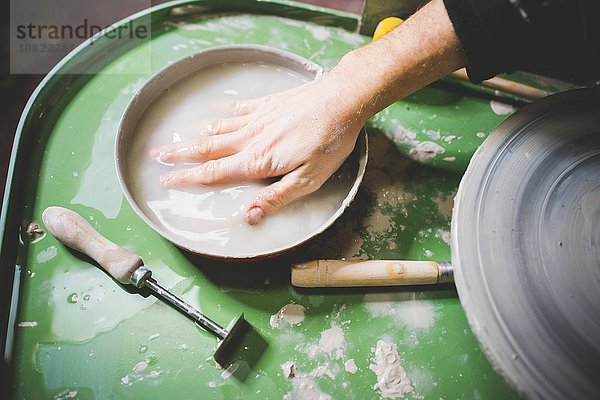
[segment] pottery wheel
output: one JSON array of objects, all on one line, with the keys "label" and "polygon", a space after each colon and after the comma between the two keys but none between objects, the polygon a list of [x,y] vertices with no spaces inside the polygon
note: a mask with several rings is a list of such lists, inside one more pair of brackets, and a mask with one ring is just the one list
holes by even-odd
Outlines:
[{"label": "pottery wheel", "polygon": [[545,399],[600,399],[600,89],[584,89],[554,95],[527,106],[510,117],[493,132],[473,157],[459,188],[452,219],[452,259],[456,269],[456,285],[471,326],[484,350],[498,371],[525,397]]}]

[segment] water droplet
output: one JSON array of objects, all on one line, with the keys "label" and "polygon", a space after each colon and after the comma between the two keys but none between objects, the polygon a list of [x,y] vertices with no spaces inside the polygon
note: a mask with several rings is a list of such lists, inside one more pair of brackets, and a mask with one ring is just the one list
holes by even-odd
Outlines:
[{"label": "water droplet", "polygon": [[90,296],[91,295],[88,294],[84,295],[83,299],[86,301],[89,301],[90,300]]},{"label": "water droplet", "polygon": [[143,354],[147,352],[148,348],[146,345],[140,345],[138,353],[141,354]]},{"label": "water droplet", "polygon": [[73,304],[77,303],[79,299],[77,293],[74,293],[70,294],[67,300],[69,303]]},{"label": "water droplet", "polygon": [[178,348],[179,350],[184,351],[188,350],[189,346],[188,345],[184,343],[185,344],[181,344]]}]

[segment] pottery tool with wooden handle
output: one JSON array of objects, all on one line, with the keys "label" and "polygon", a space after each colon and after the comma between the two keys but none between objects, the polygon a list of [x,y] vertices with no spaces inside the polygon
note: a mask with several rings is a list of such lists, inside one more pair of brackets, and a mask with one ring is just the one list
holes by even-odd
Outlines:
[{"label": "pottery tool with wooden handle", "polygon": [[221,366],[226,367],[233,350],[237,345],[248,327],[243,314],[233,321],[227,329],[215,322],[159,284],[152,276],[151,270],[146,267],[140,257],[126,249],[115,244],[101,235],[86,221],[78,214],[68,209],[60,207],[48,207],[43,211],[42,219],[48,231],[63,244],[92,258],[110,275],[119,282],[123,284],[130,284],[138,288],[146,287],[156,296],[162,299],[179,310],[201,327],[221,339],[213,357]]},{"label": "pottery tool with wooden handle", "polygon": [[448,262],[420,261],[378,260],[315,260],[292,265],[292,285],[299,287],[351,287],[417,285],[445,283],[453,283],[453,266]]}]

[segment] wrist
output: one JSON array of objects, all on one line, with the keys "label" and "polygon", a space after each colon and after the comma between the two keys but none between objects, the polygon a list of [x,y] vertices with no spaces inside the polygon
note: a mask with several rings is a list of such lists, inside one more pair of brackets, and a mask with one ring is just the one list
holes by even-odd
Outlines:
[{"label": "wrist", "polygon": [[339,62],[325,77],[331,81],[332,88],[339,102],[364,123],[380,110],[373,107],[373,101],[379,92],[378,75],[373,75],[371,69],[359,53],[361,49],[357,49],[345,54]]},{"label": "wrist", "polygon": [[347,53],[330,73],[346,83],[351,90],[349,95],[362,104],[363,113],[368,118],[394,102],[400,100],[426,85],[463,66],[464,59],[454,30],[441,0],[434,0],[396,29],[377,41]]}]

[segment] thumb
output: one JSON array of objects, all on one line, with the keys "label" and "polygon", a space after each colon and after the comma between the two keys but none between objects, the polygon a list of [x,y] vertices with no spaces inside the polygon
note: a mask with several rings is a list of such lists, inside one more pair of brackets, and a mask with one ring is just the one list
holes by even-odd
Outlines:
[{"label": "thumb", "polygon": [[298,199],[319,189],[325,181],[314,178],[308,178],[301,175],[305,175],[304,168],[300,167],[284,176],[278,181],[264,188],[246,210],[246,220],[251,225],[258,224],[263,218],[276,212],[287,205]]}]

